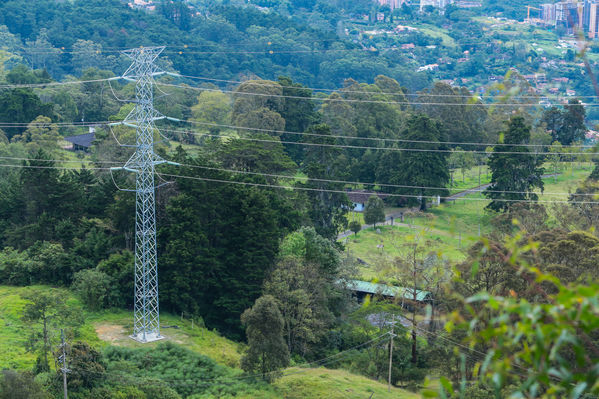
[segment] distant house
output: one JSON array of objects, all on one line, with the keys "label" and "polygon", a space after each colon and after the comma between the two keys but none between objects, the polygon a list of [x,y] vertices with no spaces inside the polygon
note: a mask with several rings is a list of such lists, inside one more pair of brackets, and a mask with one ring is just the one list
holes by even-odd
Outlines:
[{"label": "distant house", "polygon": [[137,0],[133,0],[133,2],[128,2],[128,6],[133,9],[144,9],[150,11],[155,11],[156,9],[156,4],[152,1]]},{"label": "distant house", "polygon": [[569,84],[569,78],[565,77],[555,77],[557,78],[552,78],[553,83],[554,82],[567,84],[568,82]]},{"label": "distant house", "polygon": [[361,303],[367,295],[376,295],[388,298],[397,298],[401,301],[402,305],[407,302],[413,302],[415,296],[416,302],[423,303],[432,301],[432,295],[430,292],[422,290],[386,285],[387,284],[372,283],[359,280],[348,280],[345,284],[346,288],[354,292],[357,298]]},{"label": "distant house", "polygon": [[366,202],[367,204],[369,198],[374,195],[379,197],[379,198],[383,199],[389,195],[380,193],[363,190],[358,190],[356,191],[348,191],[347,195],[350,201],[352,202],[353,210],[357,212],[363,212],[365,208]]},{"label": "distant house", "polygon": [[[429,71],[437,70],[439,67],[439,65],[435,63],[436,64],[429,64],[418,68],[416,72]],[[441,61],[442,63],[442,60]]]},{"label": "distant house", "polygon": [[65,137],[64,139],[68,144],[64,147],[65,149],[77,152],[79,151],[88,152],[92,145],[95,138],[95,129],[90,128],[90,132],[85,134]]}]

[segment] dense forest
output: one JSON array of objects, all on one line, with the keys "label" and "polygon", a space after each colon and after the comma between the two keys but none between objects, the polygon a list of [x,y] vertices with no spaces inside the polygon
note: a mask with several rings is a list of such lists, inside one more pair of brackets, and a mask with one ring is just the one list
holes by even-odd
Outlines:
[{"label": "dense forest", "polygon": [[[541,97],[519,71],[507,70],[488,96],[407,68],[404,54],[366,51],[359,42],[338,37],[335,19],[306,23],[300,17],[312,13],[336,15],[321,2],[260,3],[260,7],[278,7],[275,13],[236,3],[161,2],[154,13],[132,9],[119,1],[29,2],[12,0],[0,3],[0,288],[9,287],[21,301],[16,307],[0,311],[7,333],[15,331],[30,362],[1,364],[0,398],[45,398],[62,396],[60,329],[69,339],[69,395],[74,398],[139,398],[282,397],[275,384],[289,366],[333,367],[434,397],[457,398],[557,397],[596,398],[598,391],[597,358],[597,195],[599,183],[595,144],[587,137],[590,106],[576,97],[554,106],[538,106]],[[108,123],[124,120],[135,107],[136,84],[119,78],[132,62],[119,51],[142,45],[167,45],[157,65],[172,74],[155,77],[155,108],[166,118],[157,122],[155,153],[177,165],[157,165],[156,218],[161,311],[182,325],[185,317],[206,331],[239,343],[239,360],[222,363],[172,341],[150,348],[100,344],[86,320],[132,310],[135,251],[135,179],[131,173],[110,169],[124,164],[133,152],[134,128]],[[415,222],[435,218],[443,209],[463,209],[478,216],[465,220],[472,240],[466,247],[452,229]],[[351,241],[369,234],[378,237],[375,257],[350,252]],[[446,14],[432,13],[414,18],[466,24],[462,10],[449,9]],[[519,16],[521,4],[487,1],[482,9]],[[482,58],[496,50],[472,44],[471,70],[482,71]],[[366,4],[338,2],[346,15],[372,11]],[[73,136],[94,133],[90,147],[76,148],[70,145]],[[473,24],[453,37],[459,42],[477,35],[481,26]],[[363,298],[356,294],[356,280],[380,288]],[[461,254],[455,258],[438,248],[448,238]],[[362,214],[354,212],[356,193],[367,196]],[[566,178],[576,186],[557,185]]]},{"label": "dense forest", "polygon": [[[119,0],[101,1],[57,2],[50,0],[33,3],[20,0],[3,2],[0,6],[0,25],[6,25],[15,37],[5,41],[8,51],[23,55],[29,52],[32,67],[45,69],[57,79],[67,74],[78,73],[89,66],[116,71],[127,65],[127,60],[119,55],[119,50],[140,45],[168,45],[167,56],[173,68],[184,74],[224,79],[239,75],[258,76],[264,78],[275,78],[281,75],[291,76],[304,82],[328,87],[341,85],[344,79],[349,77],[362,81],[372,81],[377,74],[401,76],[405,84],[416,90],[424,87],[429,81],[404,66],[406,60],[402,57],[391,56],[382,58],[374,57],[359,46],[337,38],[334,31],[323,31],[312,28],[296,20],[273,13],[264,13],[252,8],[242,8],[226,5],[213,6],[202,16],[169,18],[169,13],[148,13],[126,7]],[[186,6],[181,13],[190,13]]]}]

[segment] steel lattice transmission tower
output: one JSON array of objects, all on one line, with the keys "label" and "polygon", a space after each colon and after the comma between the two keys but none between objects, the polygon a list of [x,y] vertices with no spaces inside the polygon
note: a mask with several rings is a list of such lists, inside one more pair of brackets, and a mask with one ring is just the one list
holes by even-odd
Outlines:
[{"label": "steel lattice transmission tower", "polygon": [[135,272],[134,297],[134,326],[131,338],[144,343],[162,339],[160,331],[156,232],[155,199],[155,166],[164,163],[175,164],[164,160],[154,152],[155,121],[166,118],[155,110],[153,105],[154,77],[161,74],[154,62],[165,47],[142,47],[122,52],[134,61],[123,75],[124,79],[136,82],[136,92],[135,107],[124,121],[112,125],[118,124],[136,128],[135,152],[122,168],[110,168],[114,170],[126,170],[136,173],[136,190],[126,190],[136,192]]}]

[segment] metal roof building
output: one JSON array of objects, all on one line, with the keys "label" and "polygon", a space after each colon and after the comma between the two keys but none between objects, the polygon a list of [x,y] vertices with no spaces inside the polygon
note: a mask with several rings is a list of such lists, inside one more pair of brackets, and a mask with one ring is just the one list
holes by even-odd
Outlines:
[{"label": "metal roof building", "polygon": [[[376,283],[372,283],[359,280],[350,280],[346,283],[346,287],[351,290],[361,294],[378,295],[394,298],[396,297],[407,300],[414,300],[414,292],[412,288],[399,287]],[[432,296],[430,292],[421,290],[415,290],[416,297],[416,301],[420,302],[424,302],[432,300]]]},{"label": "metal roof building", "polygon": [[92,145],[95,138],[95,131],[90,133],[82,134],[83,135],[69,136],[64,138],[65,141],[72,143],[72,149],[76,151],[87,151]]}]

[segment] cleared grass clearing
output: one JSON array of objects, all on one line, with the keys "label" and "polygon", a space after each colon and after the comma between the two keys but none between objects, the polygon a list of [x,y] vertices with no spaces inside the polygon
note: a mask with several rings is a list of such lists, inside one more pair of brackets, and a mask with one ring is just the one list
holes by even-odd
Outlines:
[{"label": "cleared grass clearing", "polygon": [[133,348],[155,346],[166,340],[179,344],[195,352],[208,356],[220,364],[235,368],[239,367],[243,345],[231,341],[221,336],[216,332],[197,325],[197,323],[192,324],[191,320],[184,319],[167,313],[160,313],[161,333],[166,339],[146,344],[142,344],[129,338],[132,328],[133,313],[121,310],[109,311],[88,313],[85,321],[91,324],[103,346],[108,345],[124,346]]},{"label": "cleared grass clearing", "polygon": [[419,24],[413,24],[412,26],[416,27],[423,33],[429,36],[442,39],[443,45],[447,47],[456,47],[456,42],[452,37],[448,35],[448,30],[435,26],[431,25]]},{"label": "cleared grass clearing", "polygon": [[[382,262],[386,262],[400,255],[407,244],[412,243],[416,240],[422,240],[432,251],[436,252],[443,258],[453,262],[458,262],[465,259],[465,253],[459,249],[460,245],[459,237],[455,237],[445,232],[426,228],[422,226],[415,225],[411,227],[397,226],[384,226],[364,230],[347,238],[346,250],[351,256],[355,256],[368,264],[360,267],[361,278],[369,280],[378,279],[377,266]],[[463,236],[461,246],[465,248],[470,245],[469,239]]]},{"label": "cleared grass clearing", "polygon": [[[360,266],[361,277],[367,281],[378,278],[375,265],[379,262],[387,261],[400,254],[400,248],[413,241],[415,237],[428,241],[431,251],[435,251],[453,263],[464,260],[467,249],[479,239],[479,225],[481,236],[491,231],[490,222],[493,216],[484,209],[489,202],[481,193],[475,193],[430,209],[425,213],[406,213],[403,224],[399,226],[379,226],[380,234],[373,228],[369,228],[347,238],[346,251],[369,264]],[[591,172],[592,168],[591,164],[563,164],[558,176],[544,178],[544,193],[539,193],[539,201],[567,201],[569,196]],[[553,207],[546,203],[545,205],[551,219]],[[553,173],[546,165],[546,173]],[[400,219],[395,219],[396,224],[400,223]],[[478,174],[476,170],[476,179],[478,182]]]},{"label": "cleared grass clearing", "polygon": [[312,369],[290,368],[285,372],[291,374],[275,382],[274,387],[285,399],[301,399],[305,398],[316,399],[342,399],[346,398],[359,399],[375,398],[412,399],[421,398],[418,394],[396,388],[392,388],[388,393],[386,384],[373,381],[365,377],[355,375],[343,370],[336,370],[320,368]]},{"label": "cleared grass clearing", "polygon": [[[539,194],[539,200],[550,201],[557,200],[564,201],[569,199],[569,193],[574,192],[579,185],[590,175],[592,168],[588,164],[584,164],[580,167],[574,164],[571,169],[567,164],[559,171],[560,175],[553,177],[544,178],[544,192]],[[561,193],[559,196],[551,193]]]},{"label": "cleared grass clearing", "polygon": [[[455,169],[452,171],[453,175],[453,185],[450,185],[449,189],[451,194],[452,194],[489,183],[491,176],[488,166],[484,165],[485,166],[476,166],[465,170],[463,176],[461,169]],[[479,172],[480,174],[480,181],[479,178]]]},{"label": "cleared grass clearing", "polygon": [[[45,286],[27,287],[18,287],[0,286],[0,344],[0,368],[31,369],[35,362],[35,355],[25,351],[25,341],[32,330],[20,318],[26,302],[21,296],[32,288],[46,290],[54,289]],[[162,332],[166,340],[170,340],[198,353],[204,354],[221,364],[238,368],[243,346],[227,339],[215,332],[195,325],[192,329],[190,320],[183,320],[179,317],[165,313],[161,313],[161,326],[175,326],[179,328],[163,328]],[[132,331],[133,312],[121,310],[110,310],[99,312],[89,312],[84,310],[78,299],[69,295],[69,305],[74,307],[81,308],[84,315],[85,323],[79,330],[75,340],[83,341],[98,349],[110,345],[118,345],[130,347],[153,346],[165,340],[147,344],[141,344],[128,338]],[[60,290],[68,294],[66,290]]]}]

